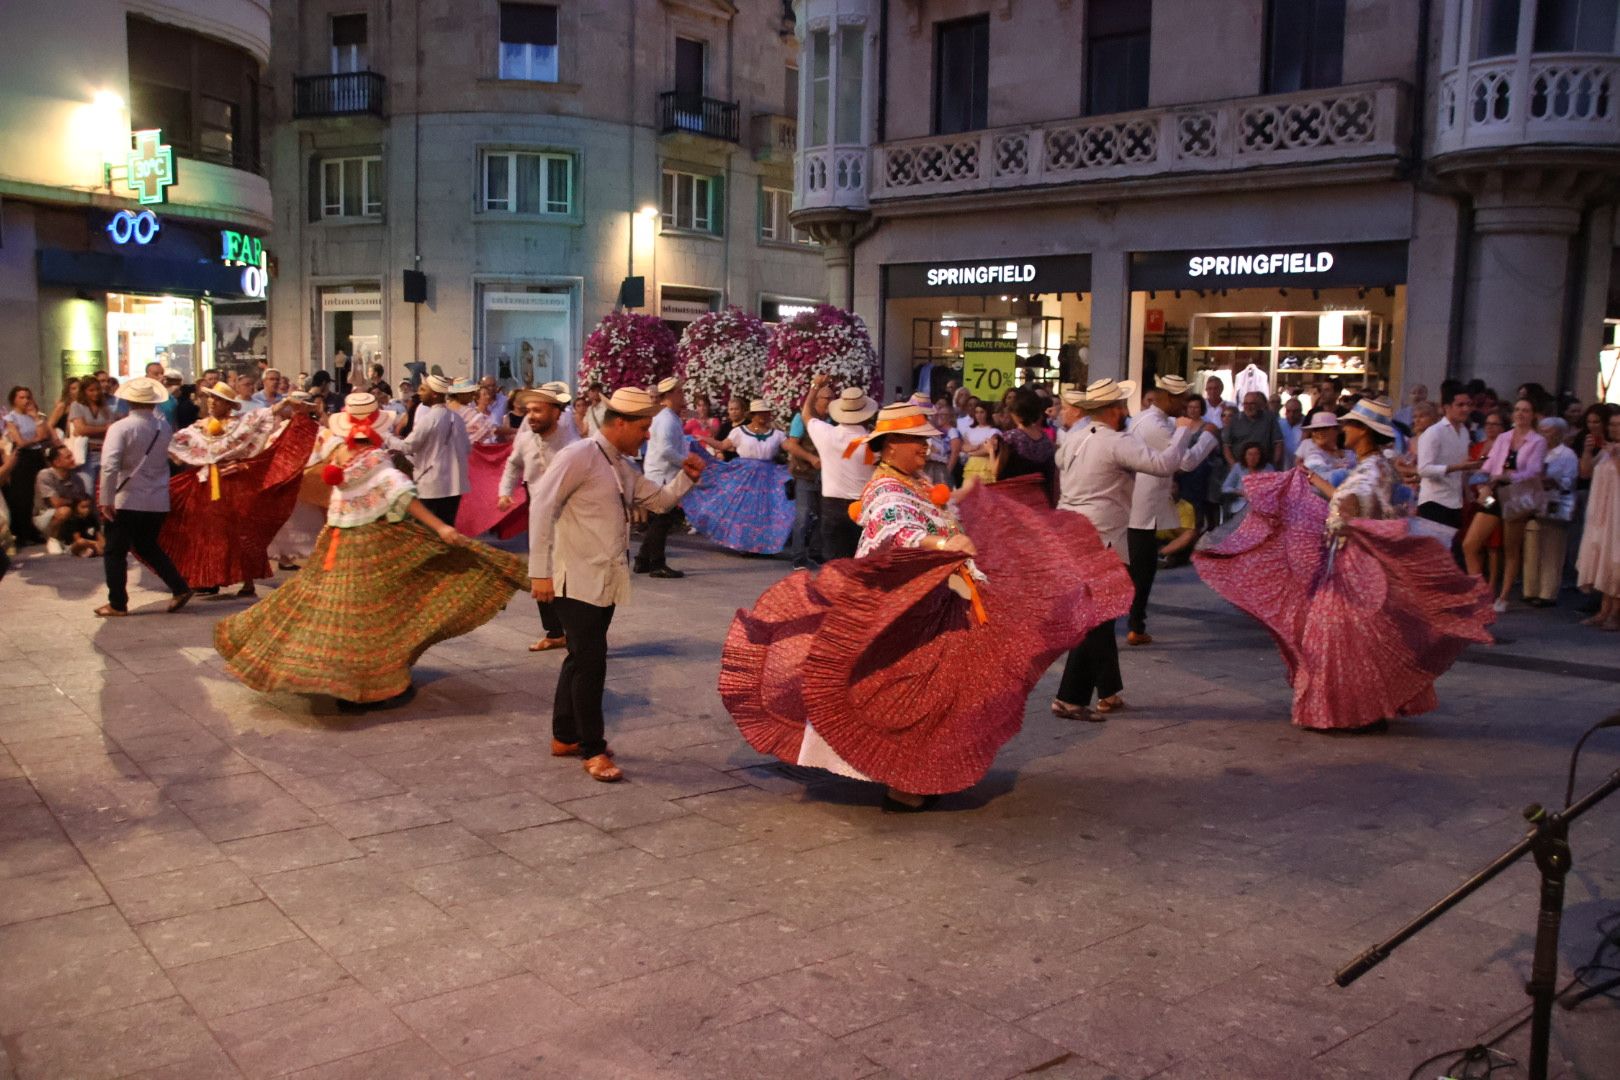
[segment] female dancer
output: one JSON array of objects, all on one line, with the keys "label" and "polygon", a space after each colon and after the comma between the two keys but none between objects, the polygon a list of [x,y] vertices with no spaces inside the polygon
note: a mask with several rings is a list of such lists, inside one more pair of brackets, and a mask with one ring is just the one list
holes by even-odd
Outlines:
[{"label": "female dancer", "polygon": [[726,548],[758,554],[773,554],[782,550],[790,538],[795,518],[795,507],[785,494],[789,470],[776,462],[787,436],[772,424],[772,412],[765,401],[757,398],[748,404],[748,423],[735,427],[721,440],[700,436],[697,440],[716,453],[735,455],[710,465],[699,482],[683,499],[682,506],[690,526]]},{"label": "female dancer", "polygon": [[410,666],[433,644],[471,631],[497,615],[516,591],[529,588],[524,560],[468,540],[424,508],[410,479],[396,469],[373,426],[378,408],[373,394],[361,393],[347,396],[344,411],[331,417],[331,432],[344,441],[324,470],[332,491],[327,521],[307,567],[261,602],[217,624],[214,643],[232,672],[255,690],[327,694],[352,702],[378,702],[400,695],[410,687]]},{"label": "female dancer", "polygon": [[927,809],[939,794],[964,790],[983,777],[1000,746],[1019,731],[1029,692],[1058,653],[1080,641],[1091,627],[1126,611],[1133,593],[1127,572],[1081,516],[1049,510],[1038,480],[1027,478],[973,490],[959,502],[960,519],[947,505],[949,492],[926,477],[929,438],[938,434],[922,407],[908,403],[884,407],[867,442],[881,461],[852,512],[862,531],[855,559],[830,561],[817,575],[797,571],[764,593],[752,611],[737,613],[723,652],[719,692],[750,745],[780,759],[886,785],[883,810],[904,813]]},{"label": "female dancer", "polygon": [[[1493,619],[1489,593],[1478,579],[1460,574],[1445,547],[1420,531],[1421,519],[1394,518],[1391,501],[1397,475],[1382,451],[1395,439],[1389,402],[1363,399],[1342,419],[1345,438],[1359,463],[1337,487],[1302,465],[1284,473],[1252,475],[1246,483],[1250,511],[1233,532],[1193,556],[1201,577],[1218,593],[1262,622],[1280,647],[1294,691],[1293,724],[1313,731],[1383,731],[1390,716],[1424,713],[1438,706],[1432,685],[1469,643],[1491,641],[1485,628]],[[1325,504],[1310,487],[1329,497]]]},{"label": "female dancer", "polygon": [[1587,451],[1580,460],[1580,473],[1591,481],[1577,562],[1577,578],[1580,589],[1597,591],[1601,597],[1601,606],[1595,615],[1583,621],[1584,625],[1597,626],[1607,631],[1620,631],[1620,410],[1610,411],[1606,419],[1606,441],[1599,446],[1595,436],[1587,436]]}]

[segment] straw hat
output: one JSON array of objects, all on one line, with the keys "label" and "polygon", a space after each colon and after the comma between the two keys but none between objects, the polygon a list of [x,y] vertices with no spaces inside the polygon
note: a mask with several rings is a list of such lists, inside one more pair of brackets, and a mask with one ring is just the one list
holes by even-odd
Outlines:
[{"label": "straw hat", "polygon": [[928,411],[910,400],[885,406],[877,414],[877,422],[872,432],[859,441],[876,448],[887,435],[903,435],[927,438],[944,434],[931,423]]},{"label": "straw hat", "polygon": [[221,382],[210,387],[204,388],[204,392],[218,399],[231,403],[233,407],[240,408],[243,403],[242,399],[231,390],[225,383]]},{"label": "straw hat", "polygon": [[172,381],[179,383],[184,383],[184,377],[178,369],[172,368],[167,368],[163,371],[162,380],[165,383]]},{"label": "straw hat", "polygon": [[1364,398],[1359,400],[1343,418],[1342,422],[1353,422],[1361,424],[1376,433],[1392,439],[1397,435],[1393,423],[1393,406],[1387,399],[1372,399]]},{"label": "straw hat", "polygon": [[933,403],[931,397],[923,391],[920,390],[913,393],[909,399],[910,403],[926,408],[931,407]]},{"label": "straw hat", "polygon": [[373,423],[365,418],[377,416],[379,406],[375,396],[366,392],[358,392],[349,394],[345,399],[343,411],[332,415],[329,420],[329,427],[333,434],[341,438],[347,438],[357,427],[369,429]]},{"label": "straw hat", "polygon": [[531,402],[538,401],[562,407],[571,403],[573,397],[565,390],[559,391],[553,388],[559,384],[549,383],[539,388],[528,388],[517,391],[512,395],[510,407],[513,412],[520,413],[525,412]]},{"label": "straw hat", "polygon": [[661,407],[657,400],[647,390],[636,387],[623,387],[614,391],[605,403],[608,410],[623,415],[638,418],[651,417],[660,411]]},{"label": "straw hat", "polygon": [[668,377],[659,381],[656,388],[657,395],[661,397],[682,388],[683,382],[680,378],[674,377]]},{"label": "straw hat", "polygon": [[1136,391],[1138,385],[1132,380],[1115,380],[1108,377],[1090,382],[1081,394],[1077,406],[1086,410],[1099,410],[1117,404],[1127,404]]},{"label": "straw hat", "polygon": [[848,387],[829,405],[829,414],[835,422],[847,424],[861,424],[878,413],[879,405],[858,387]]},{"label": "straw hat", "polygon": [[764,399],[752,399],[749,405],[749,410],[750,414],[765,413],[769,414],[774,411],[767,403]]},{"label": "straw hat", "polygon": [[114,396],[135,405],[157,405],[170,399],[170,392],[160,381],[141,376],[127,379],[116,390]]},{"label": "straw hat", "polygon": [[1156,377],[1155,384],[1157,389],[1162,390],[1172,395],[1186,395],[1192,393],[1192,386],[1184,378],[1174,375],[1165,375]]},{"label": "straw hat", "polygon": [[476,395],[479,389],[478,384],[469,379],[463,378],[453,382],[446,393],[452,396],[471,395]]},{"label": "straw hat", "polygon": [[450,394],[455,384],[443,376],[435,374],[424,375],[419,384],[419,389],[426,389],[439,394]]},{"label": "straw hat", "polygon": [[1339,426],[1339,419],[1335,414],[1329,411],[1319,411],[1312,415],[1309,422],[1303,426],[1302,430],[1307,431],[1335,429]]},{"label": "straw hat", "polygon": [[1073,389],[1064,389],[1060,391],[1059,398],[1061,403],[1072,408],[1083,408],[1085,397],[1083,390]]},{"label": "straw hat", "polygon": [[541,385],[540,389],[550,392],[557,400],[565,404],[572,401],[573,396],[567,383],[559,380],[546,382]]}]

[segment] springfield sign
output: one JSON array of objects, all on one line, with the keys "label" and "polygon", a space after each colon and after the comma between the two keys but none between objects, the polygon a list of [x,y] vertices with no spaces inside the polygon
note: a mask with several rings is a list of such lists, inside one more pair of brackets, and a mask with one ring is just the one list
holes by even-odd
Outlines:
[{"label": "springfield sign", "polygon": [[926,282],[931,287],[970,285],[1005,284],[1025,284],[1035,281],[1036,267],[1029,263],[1000,264],[935,267],[926,270]]},{"label": "springfield sign", "polygon": [[1336,259],[1331,251],[1322,250],[1313,253],[1296,252],[1247,253],[1211,256],[1194,256],[1187,260],[1187,276],[1195,278],[1210,274],[1218,276],[1246,275],[1308,274],[1325,273],[1333,268]]}]

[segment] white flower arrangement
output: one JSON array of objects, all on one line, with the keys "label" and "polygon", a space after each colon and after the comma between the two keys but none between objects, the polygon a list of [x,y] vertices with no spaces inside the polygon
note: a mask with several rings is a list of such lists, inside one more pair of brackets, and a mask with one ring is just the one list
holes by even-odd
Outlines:
[{"label": "white flower arrangement", "polygon": [[717,413],[721,413],[727,401],[734,395],[746,401],[757,395],[763,386],[768,356],[768,335],[764,322],[734,305],[705,315],[685,327],[678,346],[677,372],[685,382],[689,397],[705,394]]}]

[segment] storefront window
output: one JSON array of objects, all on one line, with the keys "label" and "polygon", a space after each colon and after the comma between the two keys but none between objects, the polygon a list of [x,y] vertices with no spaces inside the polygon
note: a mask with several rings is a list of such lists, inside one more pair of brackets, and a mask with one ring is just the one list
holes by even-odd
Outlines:
[{"label": "storefront window", "polygon": [[491,291],[484,292],[483,349],[479,375],[493,375],[504,384],[535,386],[554,380],[570,381],[571,375],[572,294],[568,291]]},{"label": "storefront window", "polygon": [[1598,389],[1597,401],[1612,404],[1620,404],[1620,318],[1605,319],[1603,342],[1599,352]]},{"label": "storefront window", "polygon": [[111,374],[120,379],[144,375],[146,364],[154,362],[179,370],[188,381],[209,362],[206,355],[198,356],[198,302],[187,298],[110,293],[107,297],[108,354],[112,362]]},{"label": "storefront window", "polygon": [[266,305],[261,301],[252,303],[217,303],[213,305],[211,315],[212,322],[213,362],[210,366],[233,372],[256,372],[258,361],[268,360],[268,341]]},{"label": "storefront window", "polygon": [[341,349],[352,361],[353,371],[362,372],[373,363],[385,363],[383,349],[382,299],[379,292],[342,289],[324,290],[321,299],[323,322],[323,355],[320,368],[329,369],[336,352]]}]

